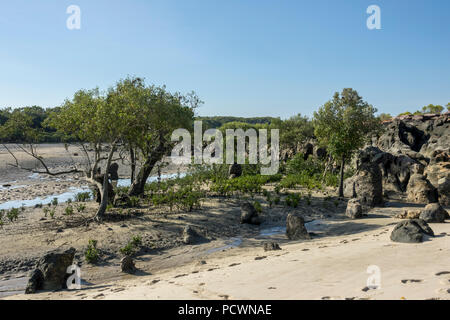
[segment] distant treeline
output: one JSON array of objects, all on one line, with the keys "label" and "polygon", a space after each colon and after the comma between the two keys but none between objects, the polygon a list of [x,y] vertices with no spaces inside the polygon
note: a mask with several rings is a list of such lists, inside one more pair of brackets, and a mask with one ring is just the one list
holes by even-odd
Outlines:
[{"label": "distant treeline", "polygon": [[[46,121],[50,114],[59,111],[60,107],[50,108],[43,108],[36,105],[31,107],[26,107],[13,109],[9,108],[0,109],[0,143],[20,143],[24,142],[45,143],[70,142],[70,138],[62,135],[48,125]],[[212,117],[197,117],[196,120],[202,120],[204,129],[211,128],[220,128],[227,124],[229,126],[233,124],[246,124],[251,126],[268,125],[281,120],[279,118],[269,117],[254,117],[246,118],[242,117],[220,116],[214,116]]]},{"label": "distant treeline", "polygon": [[31,142],[35,143],[54,142],[61,142],[66,139],[54,129],[46,125],[46,120],[52,112],[58,112],[59,108],[58,107],[45,109],[37,106],[12,109],[10,108],[0,109],[0,142],[5,143],[14,143]]},{"label": "distant treeline", "polygon": [[[58,133],[54,128],[50,127],[46,121],[53,112],[59,112],[60,107],[50,108],[44,108],[36,106],[12,109],[8,108],[0,109],[0,143],[46,143],[73,142],[72,138]],[[284,120],[273,117],[252,117],[210,116],[196,117],[196,120],[203,120],[203,130],[211,128],[227,129],[232,128],[240,128],[244,129],[253,128],[257,129],[264,128],[277,128],[281,129],[281,145],[289,145],[298,143],[297,133],[301,133],[302,140],[313,137],[313,126],[310,119],[299,114],[288,119]],[[405,112],[399,115],[411,114],[438,113],[444,112],[445,108],[439,105],[433,105],[431,104],[413,113]],[[392,115],[383,113],[378,116],[382,121],[391,119]],[[447,110],[450,110],[450,103],[446,105]]]},{"label": "distant treeline", "polygon": [[211,128],[220,128],[225,124],[233,122],[238,123],[244,123],[253,125],[260,124],[265,124],[269,125],[273,122],[281,119],[272,117],[253,117],[247,118],[243,117],[221,116],[214,116],[210,117],[197,117],[196,120],[202,120],[204,127]]}]

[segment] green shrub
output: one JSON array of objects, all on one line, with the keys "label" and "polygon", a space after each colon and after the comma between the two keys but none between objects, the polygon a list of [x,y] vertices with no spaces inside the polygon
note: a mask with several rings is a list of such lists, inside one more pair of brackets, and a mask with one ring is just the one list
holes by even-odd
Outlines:
[{"label": "green shrub", "polygon": [[82,192],[75,195],[75,201],[78,202],[86,202],[90,200],[91,198],[91,193],[89,192]]},{"label": "green shrub", "polygon": [[78,204],[76,208],[78,213],[83,213],[85,211],[86,207],[84,204]]},{"label": "green shrub", "polygon": [[19,215],[19,209],[15,208],[11,208],[6,214],[6,216],[10,222],[13,222],[17,220]]},{"label": "green shrub", "polygon": [[87,248],[84,254],[86,262],[90,263],[91,264],[95,264],[99,259],[99,251],[97,248],[97,240],[89,240]]},{"label": "green shrub", "polygon": [[73,207],[70,205],[66,207],[65,210],[65,214],[69,216],[72,215],[73,215],[74,211]]},{"label": "green shrub", "polygon": [[4,210],[0,210],[0,228],[3,227],[4,223],[3,219],[4,217]]},{"label": "green shrub", "polygon": [[134,236],[132,238],[124,247],[119,250],[120,252],[121,253],[126,256],[130,256],[136,253],[141,245],[142,245],[142,237],[138,235]]},{"label": "green shrub", "polygon": [[58,198],[53,198],[52,202],[51,203],[53,206],[57,206],[58,204]]},{"label": "green shrub", "polygon": [[286,205],[286,206],[290,207],[297,208],[300,202],[301,198],[302,197],[298,194],[288,194],[285,199]]}]

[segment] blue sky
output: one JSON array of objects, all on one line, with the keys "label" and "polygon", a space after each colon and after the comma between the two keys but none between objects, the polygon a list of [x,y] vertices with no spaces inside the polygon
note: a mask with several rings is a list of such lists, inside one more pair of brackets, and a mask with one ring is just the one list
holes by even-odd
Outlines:
[{"label": "blue sky", "polygon": [[[196,91],[205,103],[197,112],[201,115],[273,116],[285,118],[298,113],[309,115],[344,87],[352,87],[381,112],[397,114],[406,110],[414,111],[429,103],[444,105],[450,101],[450,0],[369,0],[290,1],[244,0],[127,0],[46,0],[34,1],[16,0],[0,2],[0,107],[34,105],[52,107],[60,104],[78,89],[98,87],[105,89],[127,75],[146,77],[147,83],[164,84],[172,91]],[[367,7],[374,4],[381,8],[381,30],[370,30],[366,28]],[[66,29],[67,7],[74,4],[81,8],[81,30]]]}]

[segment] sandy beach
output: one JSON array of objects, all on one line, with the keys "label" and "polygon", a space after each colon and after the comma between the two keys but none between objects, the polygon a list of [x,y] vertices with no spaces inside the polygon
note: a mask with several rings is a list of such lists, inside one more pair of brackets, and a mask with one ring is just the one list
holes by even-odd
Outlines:
[{"label": "sandy beach", "polygon": [[[0,235],[1,243],[15,244],[0,247],[0,297],[6,299],[321,299],[450,299],[450,222],[430,224],[436,236],[426,238],[423,243],[413,244],[394,243],[389,238],[391,231],[400,220],[393,216],[406,210],[418,210],[425,205],[408,203],[403,199],[391,199],[382,207],[370,209],[363,219],[349,220],[345,215],[347,200],[333,199],[334,190],[312,191],[310,204],[292,208],[276,204],[271,208],[260,194],[254,197],[263,204],[261,216],[264,222],[258,226],[239,223],[241,198],[208,197],[202,201],[202,207],[192,212],[174,211],[145,205],[127,210],[125,216],[114,208],[101,224],[86,222],[97,206],[92,202],[86,202],[86,213],[69,216],[63,215],[67,204],[61,203],[56,209],[56,217],[45,216],[41,208],[25,207],[17,221],[3,226]],[[39,293],[31,295],[23,295],[30,271],[38,259],[48,251],[76,247],[75,262],[82,267],[82,289]],[[83,180],[74,176],[52,178],[6,167],[7,154],[2,152],[1,181],[12,181],[0,191],[0,205],[10,201],[49,197],[83,186]],[[142,235],[143,244],[135,259],[138,271],[133,275],[123,274],[120,269],[120,250],[133,235]],[[286,216],[293,212],[301,214],[306,220],[305,226],[313,239],[302,241],[289,241],[285,234]],[[61,168],[69,168],[71,160],[63,146],[41,146],[41,151],[52,155]],[[90,239],[97,239],[101,260],[95,265],[85,263],[83,253]],[[183,228],[188,225],[193,226],[204,236],[204,242],[187,246],[182,240]],[[379,285],[376,289],[366,287],[374,267],[379,271]],[[282,250],[264,252],[263,243],[273,241],[279,244]],[[289,192],[307,192],[299,188]],[[270,184],[264,188],[273,190]]]}]

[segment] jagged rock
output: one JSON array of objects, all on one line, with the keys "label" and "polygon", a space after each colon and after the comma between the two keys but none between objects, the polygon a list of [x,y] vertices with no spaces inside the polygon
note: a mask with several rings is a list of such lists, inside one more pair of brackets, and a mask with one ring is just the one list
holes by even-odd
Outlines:
[{"label": "jagged rock", "polygon": [[407,200],[416,203],[433,203],[438,202],[438,194],[437,190],[423,175],[419,174],[413,174],[410,179],[407,188]]},{"label": "jagged rock", "polygon": [[444,222],[448,218],[448,214],[446,210],[438,203],[432,203],[427,205],[421,213],[420,215],[420,219],[421,219],[428,223],[440,223]]},{"label": "jagged rock", "polygon": [[356,199],[352,199],[348,201],[346,211],[346,216],[352,219],[357,219],[362,217],[362,212],[363,214],[362,208],[362,204],[361,206],[360,200]]},{"label": "jagged rock", "polygon": [[71,248],[62,252],[58,251],[53,251],[46,254],[37,261],[36,270],[32,274],[27,286],[29,292],[35,292],[38,290],[59,290],[65,287],[66,285],[65,281],[67,277],[66,271],[69,266],[73,264],[73,261],[76,250]]},{"label": "jagged rock", "polygon": [[[437,188],[439,180],[446,177],[450,178],[450,158],[449,154],[450,138],[450,113],[436,114],[414,115],[398,117],[391,121],[384,123],[385,129],[384,133],[373,142],[381,151],[390,154],[380,161],[386,170],[383,173],[383,189],[401,193],[405,192],[410,176],[417,173],[424,174],[433,186]],[[447,202],[447,195],[442,196],[442,198]],[[413,167],[415,170],[408,170]],[[414,167],[419,166],[418,170]],[[393,190],[389,189],[394,186]]]},{"label": "jagged rock", "polygon": [[136,268],[132,257],[130,256],[126,256],[121,259],[121,268],[122,272],[131,274],[135,273],[137,269]]},{"label": "jagged rock", "polygon": [[404,212],[396,214],[394,217],[400,219],[417,219],[420,217],[421,211],[417,210],[405,210]]},{"label": "jagged rock", "polygon": [[288,238],[288,239],[293,240],[310,239],[310,236],[304,224],[304,220],[303,217],[295,213],[291,213],[287,216],[286,225],[286,234]]},{"label": "jagged rock", "polygon": [[260,219],[256,210],[252,204],[248,202],[244,202],[241,206],[241,216],[240,220],[241,224],[245,223],[258,225],[261,223]]},{"label": "jagged rock", "polygon": [[27,286],[25,290],[25,294],[33,294],[37,292],[41,287],[42,289],[44,278],[42,272],[38,269],[34,269],[30,274],[30,278],[29,278]]},{"label": "jagged rock", "polygon": [[240,164],[234,163],[235,164],[231,164],[229,168],[229,177],[232,178],[236,178],[241,176],[242,174],[242,166]]},{"label": "jagged rock", "polygon": [[445,177],[438,180],[438,186],[437,186],[439,197],[439,202],[444,205],[450,205],[450,177]]},{"label": "jagged rock", "polygon": [[390,236],[390,239],[395,242],[410,243],[419,243],[423,241],[423,235],[434,236],[434,232],[432,230],[424,220],[418,219],[411,219],[413,220],[408,220],[400,222],[395,226]]},{"label": "jagged rock", "polygon": [[278,243],[274,242],[265,242],[264,245],[264,251],[270,251],[281,250],[281,249]]},{"label": "jagged rock", "polygon": [[360,200],[361,204],[367,205],[372,207],[378,205],[382,205],[383,203],[382,175],[378,166],[375,162],[369,161],[371,162],[365,162],[359,165],[357,172],[354,176],[345,180],[344,185],[344,195],[348,197],[356,198]]}]

